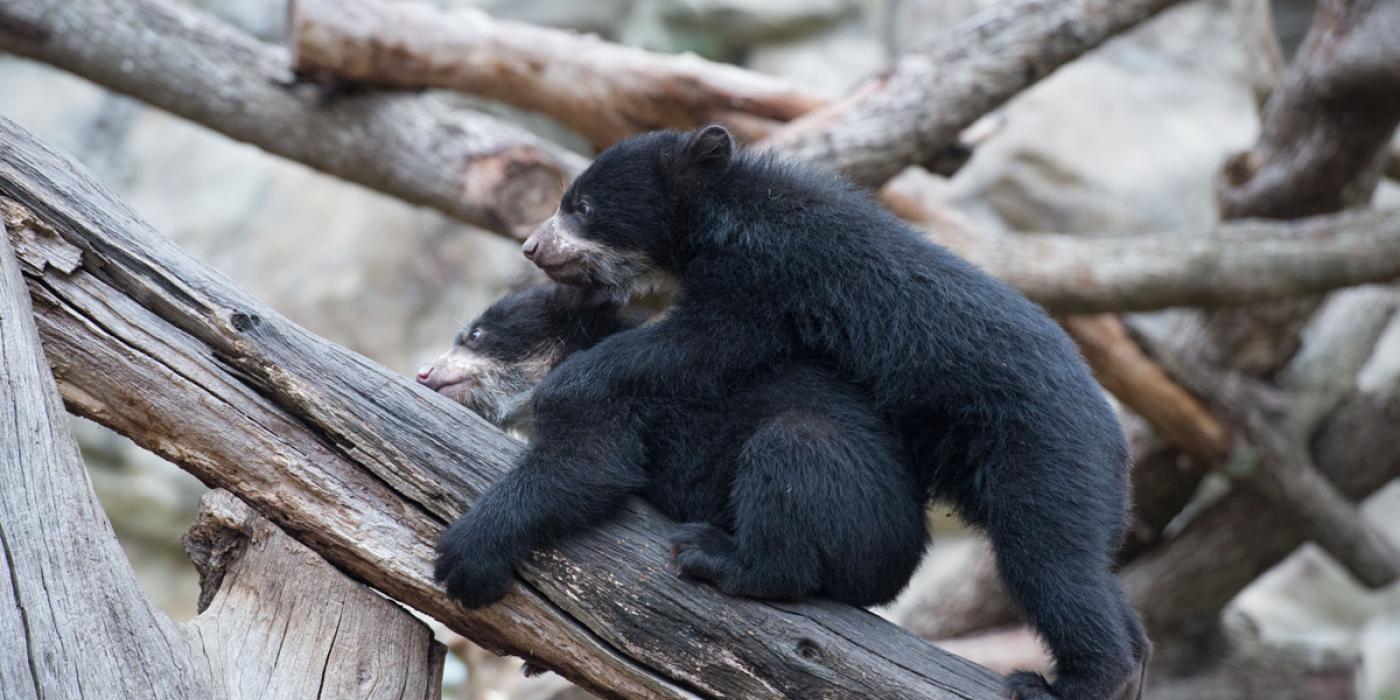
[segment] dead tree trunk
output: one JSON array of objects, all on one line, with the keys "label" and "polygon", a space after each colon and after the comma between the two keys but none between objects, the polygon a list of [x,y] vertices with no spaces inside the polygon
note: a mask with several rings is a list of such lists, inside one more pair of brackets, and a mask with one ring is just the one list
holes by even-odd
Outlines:
[{"label": "dead tree trunk", "polygon": [[9,236],[25,239],[26,274],[45,344],[70,409],[107,425],[191,471],[209,485],[227,488],[334,564],[497,652],[513,653],[609,697],[749,697],[820,696],[958,698],[997,698],[1001,682],[992,673],[938,649],[864,611],[827,603],[780,605],[734,599],[670,575],[666,569],[666,522],[636,502],[609,527],[536,555],[521,570],[521,582],[500,604],[470,612],[454,605],[431,580],[432,543],[447,522],[505,470],[520,447],[461,407],[294,325],[179,251],[94,182],[81,166],[43,146],[9,122],[0,122],[0,195],[7,199]]},{"label": "dead tree trunk", "polygon": [[187,625],[176,624],[152,605],[142,593],[89,482],[36,331],[25,278],[15,252],[33,261],[42,232],[19,226],[0,243],[0,551],[0,694],[7,698],[221,698],[258,696],[280,698],[341,697],[428,700],[439,698],[443,652],[426,627],[401,608],[355,583],[222,491],[208,495],[189,541],[202,575],[201,615]]}]

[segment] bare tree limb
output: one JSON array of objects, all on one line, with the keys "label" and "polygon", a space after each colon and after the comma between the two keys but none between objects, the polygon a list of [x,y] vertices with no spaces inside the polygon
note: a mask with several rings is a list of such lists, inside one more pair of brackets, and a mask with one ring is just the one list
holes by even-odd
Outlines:
[{"label": "bare tree limb", "polygon": [[1172,5],[1176,0],[1016,0],[992,6],[954,29],[929,41],[926,49],[905,55],[887,72],[868,81],[841,100],[807,114],[774,132],[766,143],[801,160],[837,169],[860,184],[876,188],[910,165],[923,163],[945,151],[964,128],[1058,68]]},{"label": "bare tree limb", "polygon": [[1083,236],[1031,234],[989,240],[977,238],[944,241],[949,247],[1052,311],[1067,313],[1152,310],[1176,306],[1228,306],[1314,294],[1346,286],[1387,281],[1400,277],[1400,212],[1384,214],[1358,213],[1321,217],[1293,222],[1245,221],[1223,224],[1214,230],[1129,236]]},{"label": "bare tree limb", "polygon": [[317,698],[340,697],[416,700],[440,700],[445,647],[434,640],[432,630],[404,609],[334,569],[326,561],[222,489],[203,495],[196,520],[183,539],[200,575],[199,615],[185,626],[197,650],[210,659],[211,672],[231,698],[243,697],[256,688],[269,698]]},{"label": "bare tree limb", "polygon": [[298,72],[323,73],[345,79],[404,87],[440,87],[477,95],[551,116],[584,136],[599,149],[629,135],[662,128],[691,128],[712,122],[725,122],[754,138],[766,132],[765,124],[787,121],[826,102],[822,97],[804,92],[784,80],[694,56],[653,53],[563,31],[495,19],[474,8],[443,9],[426,3],[373,0],[292,0],[290,37]]},{"label": "bare tree limb", "polygon": [[316,87],[293,84],[287,52],[268,46],[206,14],[163,0],[31,0],[0,3],[0,49],[43,61],[260,148],[413,203],[431,206],[473,225],[521,239],[553,211],[565,184],[586,164],[582,158],[491,117],[452,107],[435,96],[383,92],[326,99]]},{"label": "bare tree limb", "polygon": [[[14,252],[32,260],[38,251],[55,243],[29,227],[25,246],[12,248],[9,236],[0,240],[0,554],[0,688],[6,698],[243,698],[252,687],[274,698],[315,698],[323,694],[397,700],[432,700],[440,694],[443,648],[433,642],[431,632],[410,614],[331,568],[326,562],[235,503],[217,509],[226,517],[202,520],[203,567],[209,604],[188,626],[174,623],[145,599],[94,492],[67,426],[68,420],[40,346],[26,284]],[[66,268],[72,260],[57,256],[54,264]]]},{"label": "bare tree limb", "polygon": [[1218,190],[1223,218],[1261,217],[1297,218],[1366,205],[1369,201],[1384,162],[1387,147],[1400,124],[1400,5],[1390,0],[1324,0],[1318,3],[1312,26],[1292,65],[1266,106],[1260,139],[1252,150],[1233,157],[1224,170]]},{"label": "bare tree limb", "polygon": [[28,262],[26,274],[45,342],[70,409],[99,421],[190,470],[207,483],[229,489],[334,564],[495,651],[513,653],[610,697],[646,697],[834,695],[872,697],[993,698],[1000,694],[1000,679],[862,611],[833,604],[774,605],[729,597],[680,579],[666,571],[668,522],[636,502],[607,527],[536,555],[520,571],[523,580],[498,604],[475,612],[460,609],[431,581],[432,543],[446,522],[507,469],[520,447],[451,401],[301,329],[183,254],[93,181],[83,168],[0,119],[0,195],[14,200],[12,219],[33,218],[57,234]]}]

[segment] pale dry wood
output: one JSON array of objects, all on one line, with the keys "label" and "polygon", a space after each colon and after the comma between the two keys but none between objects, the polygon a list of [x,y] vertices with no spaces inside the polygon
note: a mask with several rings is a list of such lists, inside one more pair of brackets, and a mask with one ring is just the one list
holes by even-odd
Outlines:
[{"label": "pale dry wood", "polygon": [[198,570],[201,584],[199,615],[185,626],[221,688],[232,698],[313,698],[439,700],[445,648],[435,641],[430,629],[402,608],[331,567],[324,559],[277,528],[227,491],[215,489],[202,497],[197,518],[183,540]]},{"label": "pale dry wood", "polygon": [[910,165],[921,164],[946,151],[963,129],[1059,67],[1172,5],[1176,0],[1015,0],[994,5],[947,32],[931,38],[923,49],[902,56],[888,71],[874,77],[839,100],[778,128],[765,143],[802,161],[835,168],[862,185],[876,188]]},{"label": "pale dry wood", "polygon": [[0,551],[0,694],[7,698],[81,697],[102,698],[136,697],[180,699],[209,696],[214,686],[208,672],[191,658],[187,635],[144,597],[94,494],[76,446],[68,430],[68,419],[41,349],[26,288],[9,241],[0,241]]},{"label": "pale dry wood", "polygon": [[553,211],[564,186],[586,163],[582,158],[492,117],[451,106],[437,96],[384,92],[328,97],[318,87],[294,83],[287,51],[262,43],[208,15],[178,3],[155,0],[12,0],[0,3],[0,49],[48,63],[275,154],[417,204],[431,206],[471,224],[521,239]]},{"label": "pale dry wood", "polygon": [[784,606],[731,598],[674,576],[667,569],[667,523],[641,503],[632,503],[611,525],[535,555],[520,571],[522,580],[501,603],[476,612],[459,609],[431,580],[432,543],[445,524],[510,465],[520,446],[447,399],[299,328],[175,248],[91,179],[81,166],[45,147],[8,122],[0,121],[0,191],[82,252],[82,267],[67,275],[54,267],[31,265],[28,278],[45,341],[70,408],[116,429],[216,486],[227,488],[334,564],[497,652],[514,653],[609,697],[784,696],[991,698],[999,696],[999,678],[862,611],[823,602]]},{"label": "pale dry wood", "polygon": [[654,53],[568,32],[493,18],[479,10],[462,6],[448,10],[423,2],[385,2],[381,0],[292,0],[290,42],[297,71],[371,83],[409,88],[440,87],[484,97],[550,116],[586,137],[597,148],[605,147],[626,136],[662,128],[686,129],[721,121],[752,137],[753,126],[787,121],[824,103],[826,99],[802,90],[784,80],[695,56]]},{"label": "pale dry wood", "polygon": [[144,597],[95,495],[67,426],[69,420],[40,347],[20,259],[29,270],[53,252],[51,273],[76,270],[73,247],[61,244],[51,232],[26,225],[18,236],[0,238],[0,551],[0,696],[7,698],[243,698],[376,698],[386,700],[435,700],[440,696],[442,651],[421,621],[349,579],[226,494],[210,496],[197,529],[206,594],[215,602],[188,626],[174,623]]}]

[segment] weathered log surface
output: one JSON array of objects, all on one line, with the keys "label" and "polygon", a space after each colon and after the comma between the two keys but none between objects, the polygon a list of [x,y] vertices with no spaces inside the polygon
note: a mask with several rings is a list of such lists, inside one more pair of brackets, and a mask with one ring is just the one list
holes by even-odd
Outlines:
[{"label": "weathered log surface", "polygon": [[401,607],[334,569],[324,559],[277,528],[227,491],[213,489],[202,497],[197,518],[183,540],[200,574],[200,614],[185,627],[223,693],[232,698],[314,698],[439,700],[446,648],[435,641],[431,629]]},{"label": "weathered log surface", "polygon": [[510,236],[522,238],[553,211],[564,186],[584,165],[584,159],[494,118],[451,106],[436,96],[375,91],[329,97],[316,86],[294,84],[288,52],[260,42],[212,17],[181,4],[155,0],[27,0],[0,2],[0,49],[41,60],[267,151],[416,204],[432,206],[466,222]]},{"label": "weathered log surface", "polygon": [[78,697],[139,697],[179,699],[208,696],[212,679],[190,657],[184,633],[144,597],[93,492],[38,339],[26,285],[9,242],[0,242],[0,549],[0,693],[7,698]]},{"label": "weathered log surface", "polygon": [[[461,407],[296,326],[181,252],[91,179],[81,166],[44,146],[9,122],[0,122],[0,195],[13,200],[11,219],[34,219],[57,233],[30,260],[27,274],[43,336],[70,409],[113,428],[216,486],[225,487],[342,569],[492,649],[519,655],[609,697],[745,696],[754,697],[992,698],[1000,694],[997,676],[941,651],[866,612],[828,603],[781,606],[726,597],[667,572],[666,522],[640,503],[632,504],[612,525],[535,556],[521,571],[523,581],[499,604],[477,612],[457,608],[431,581],[432,543],[447,522],[507,468],[520,447]],[[65,273],[77,251],[82,263]]]},{"label": "weathered log surface", "polygon": [[1063,65],[1170,6],[1177,0],[1017,0],[992,6],[957,27],[928,41],[927,49],[906,54],[886,73],[878,75],[840,100],[793,121],[775,131],[767,143],[802,160],[838,169],[856,182],[876,188],[908,166],[923,163],[945,151],[964,128]]},{"label": "weathered log surface", "polygon": [[[0,552],[0,696],[7,698],[238,698],[255,696],[290,700],[329,697],[398,700],[436,700],[440,695],[443,652],[425,625],[401,608],[354,582],[226,494],[209,496],[196,535],[205,593],[213,603],[188,625],[175,624],[144,597],[95,494],[67,426],[67,415],[42,351],[24,275],[14,251],[29,265],[55,242],[34,228],[16,228],[14,238],[0,239]],[[56,270],[72,269],[76,261],[59,255]]]},{"label": "weathered log surface", "polygon": [[598,149],[636,133],[665,128],[687,129],[722,121],[750,138],[760,136],[775,122],[785,122],[826,102],[824,98],[799,89],[785,80],[695,56],[655,53],[569,32],[492,18],[478,9],[462,7],[447,10],[425,2],[384,2],[380,0],[292,0],[290,40],[295,68],[301,72],[405,88],[439,87],[485,97],[553,117],[583,135]]}]

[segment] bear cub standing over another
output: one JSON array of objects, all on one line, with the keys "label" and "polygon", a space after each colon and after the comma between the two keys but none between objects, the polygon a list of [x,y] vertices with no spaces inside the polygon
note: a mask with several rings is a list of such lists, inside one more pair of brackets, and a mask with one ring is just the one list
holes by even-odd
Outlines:
[{"label": "bear cub standing over another", "polygon": [[[928,540],[922,497],[903,465],[897,441],[858,390],[817,366],[800,364],[776,370],[722,401],[656,400],[637,410],[645,426],[647,463],[637,492],[671,519],[684,523],[671,538],[676,567],[682,575],[709,582],[729,595],[788,600],[817,595],[862,607],[891,601],[904,586],[922,556]],[[463,404],[502,428],[528,426],[528,396],[550,368],[610,335],[642,325],[642,318],[625,311],[608,296],[550,283],[502,297],[461,331],[448,352],[418,371],[419,382]]]},{"label": "bear cub standing over another", "polygon": [[659,276],[675,280],[680,297],[665,319],[611,336],[571,356],[545,378],[534,394],[535,437],[519,463],[510,489],[491,490],[442,537],[438,573],[450,594],[469,605],[488,604],[504,593],[514,565],[536,546],[603,519],[643,477],[645,433],[637,408],[659,400],[719,400],[789,362],[815,361],[866,392],[877,412],[896,434],[907,458],[898,461],[926,496],[947,501],[990,538],[1004,585],[1048,644],[1057,662],[1054,684],[1034,672],[1010,675],[1007,689],[1020,700],[1096,700],[1139,697],[1150,645],[1110,566],[1127,521],[1129,452],[1117,419],[1072,342],[1058,325],[1028,299],[922,236],[837,175],[764,155],[738,153],[722,126],[687,133],[657,132],[621,141],[601,154],[567,189],[557,213],[525,243],[522,251],[559,283],[625,289]]}]

